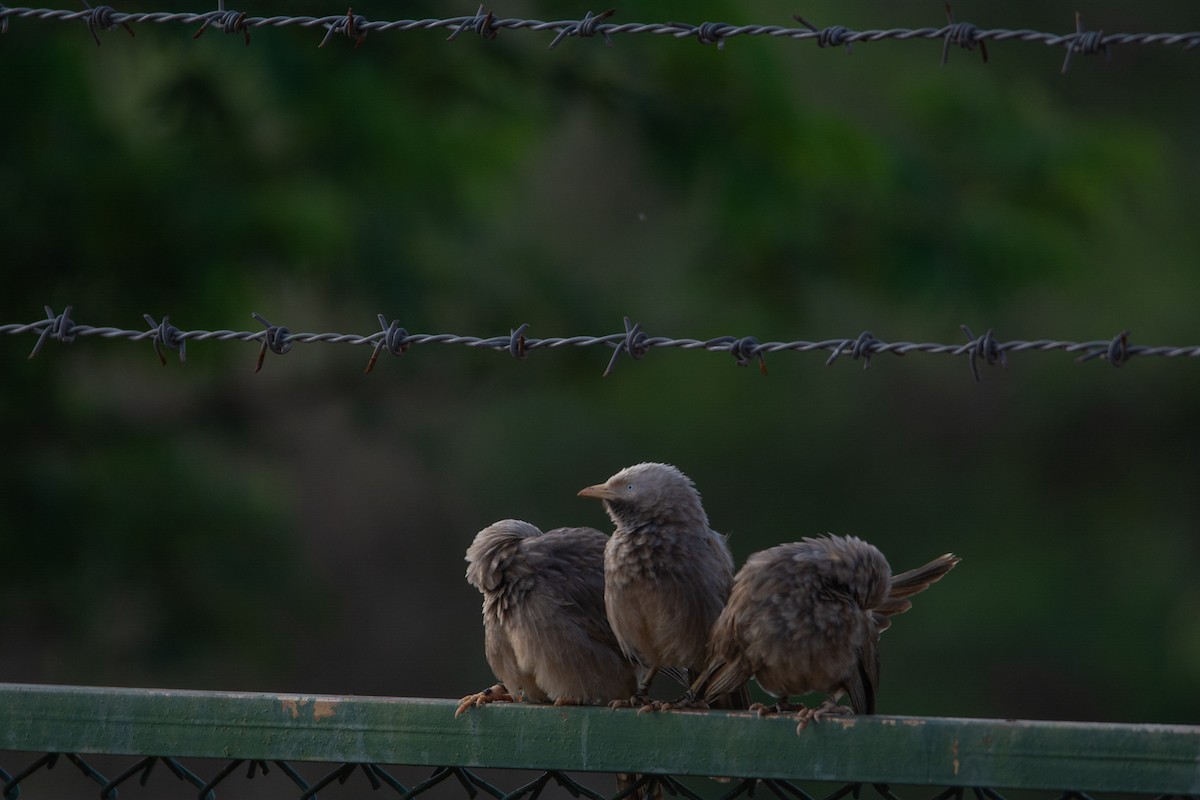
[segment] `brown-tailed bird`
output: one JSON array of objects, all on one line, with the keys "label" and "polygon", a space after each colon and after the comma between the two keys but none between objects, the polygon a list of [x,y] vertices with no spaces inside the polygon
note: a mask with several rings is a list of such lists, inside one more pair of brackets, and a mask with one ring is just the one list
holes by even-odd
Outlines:
[{"label": "brown-tailed bird", "polygon": [[[921,567],[893,576],[886,558],[877,548],[855,537],[825,536],[777,546],[751,555],[737,575],[729,602],[714,627],[708,665],[688,693],[699,701],[716,698],[753,677],[767,693],[780,700],[774,711],[798,711],[798,730],[828,714],[874,714],[879,678],[879,639],[893,615],[909,610],[912,597],[943,577],[961,559],[948,553]],[[823,692],[829,696],[819,707],[789,706],[787,698],[811,692]],[[850,708],[837,704],[842,695],[849,695]]]},{"label": "brown-tailed bird", "polygon": [[[733,577],[733,560],[724,537],[711,529],[699,495],[691,480],[674,466],[658,463],[643,463],[623,469],[605,482],[582,489],[578,495],[600,499],[616,528],[606,545],[604,561],[604,600],[608,617],[621,649],[637,666],[637,692],[623,704],[652,709],[663,706],[649,699],[648,688],[657,671],[666,671],[687,685],[704,668],[710,632],[728,599]],[[745,688],[730,682],[720,694],[736,693],[725,705],[745,707]]]},{"label": "brown-tailed bird", "polygon": [[522,700],[560,705],[593,705],[627,697],[636,685],[633,668],[622,652],[605,616],[603,566],[606,535],[592,528],[560,528],[544,533],[529,522],[509,519],[497,522],[480,531],[467,551],[467,580],[481,592],[486,656],[499,684],[461,700],[456,716],[472,706],[498,700]]}]

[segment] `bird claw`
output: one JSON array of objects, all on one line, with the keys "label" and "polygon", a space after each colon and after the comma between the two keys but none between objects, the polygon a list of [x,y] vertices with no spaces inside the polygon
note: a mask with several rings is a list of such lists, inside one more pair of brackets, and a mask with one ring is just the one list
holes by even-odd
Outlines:
[{"label": "bird claw", "polygon": [[470,707],[479,707],[492,702],[514,702],[514,699],[503,684],[497,684],[477,693],[462,697],[454,715],[456,719]]},{"label": "bird claw", "polygon": [[654,713],[671,709],[671,704],[662,701],[654,700],[647,700],[638,708],[637,713],[639,716],[646,713]]},{"label": "bird claw", "polygon": [[819,706],[815,707],[806,707],[802,705],[797,713],[798,724],[797,729],[798,736],[811,722],[820,722],[825,716],[840,716],[853,715],[854,711],[850,707],[837,704],[832,699],[828,699]]}]

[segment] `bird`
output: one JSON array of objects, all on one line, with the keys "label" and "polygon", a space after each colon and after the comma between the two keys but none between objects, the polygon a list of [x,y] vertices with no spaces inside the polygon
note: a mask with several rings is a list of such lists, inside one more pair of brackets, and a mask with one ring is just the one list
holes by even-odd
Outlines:
[{"label": "bird", "polygon": [[[579,496],[601,500],[615,527],[604,552],[604,602],[610,624],[622,651],[636,664],[637,690],[626,700],[611,704],[637,707],[641,711],[671,707],[649,697],[649,684],[660,670],[687,686],[705,665],[710,632],[728,599],[733,579],[733,560],[725,537],[711,529],[697,489],[691,479],[673,465],[649,462],[624,468],[604,482],[581,489]],[[723,693],[732,697],[717,704],[744,708],[749,700],[745,688],[730,684]]]},{"label": "bird", "polygon": [[588,527],[560,528],[544,532],[529,522],[506,518],[479,531],[466,553],[466,579],[481,592],[486,658],[499,683],[461,699],[455,717],[472,707],[496,701],[520,701],[566,705],[600,705],[629,696],[636,686],[635,671],[621,649],[605,615],[603,564],[607,535]]},{"label": "bird", "polygon": [[[879,680],[879,637],[891,625],[891,617],[911,609],[911,598],[942,578],[961,560],[949,552],[918,568],[893,576],[888,562],[879,549],[857,537],[829,535],[778,545],[751,555],[736,576],[730,599],[714,626],[708,663],[687,694],[701,704],[752,678],[778,702],[771,708],[756,703],[759,714],[797,712],[797,732],[828,714],[874,714]],[[788,697],[822,692],[828,697],[820,706],[788,705]],[[851,706],[838,705],[846,694]]]},{"label": "bird", "polygon": [[[608,537],[601,531],[588,527],[560,528],[545,532],[524,520],[504,519],[479,531],[466,553],[468,582],[481,592],[486,657],[498,683],[461,699],[455,713],[455,719],[471,708],[493,702],[520,701],[565,705],[600,705],[629,696],[636,684],[634,665],[625,657],[606,618],[604,602],[604,552]],[[617,791],[633,800],[661,800],[661,788],[655,777],[636,774],[616,773]]]}]

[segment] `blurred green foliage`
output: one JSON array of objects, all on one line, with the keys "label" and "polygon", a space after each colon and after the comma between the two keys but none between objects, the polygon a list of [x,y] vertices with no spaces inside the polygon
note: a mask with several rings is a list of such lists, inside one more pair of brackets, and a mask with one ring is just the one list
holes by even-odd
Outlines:
[{"label": "blurred green foliage", "polygon": [[[1178,48],[1117,48],[1111,62],[1077,56],[1060,76],[1061,50],[995,42],[989,63],[957,49],[940,69],[940,42],[879,42],[846,53],[768,39],[737,38],[722,50],[650,36],[565,41],[552,53],[537,34],[505,32],[493,43],[429,32],[371,35],[360,50],[341,37],[318,51],[319,31],[255,29],[251,46],[212,30],[196,42],[174,25],[105,33],[98,49],[82,26],[16,20],[0,42],[0,63],[10,78],[0,136],[0,229],[7,286],[0,299],[3,322],[27,322],[72,303],[78,323],[139,327],[146,312],[186,328],[256,329],[251,310],[293,330],[371,332],[379,311],[413,331],[495,335],[528,321],[533,336],[611,333],[627,313],[653,335],[825,339],[871,330],[883,340],[957,341],[961,322],[1006,338],[1105,339],[1128,327],[1137,343],[1197,344],[1199,190],[1194,86],[1200,61]],[[1136,359],[1120,370],[1059,355],[1016,355],[975,384],[963,362],[917,355],[822,367],[823,355],[770,355],[768,378],[706,353],[658,350],[601,380],[606,352],[541,350],[520,363],[500,354],[427,345],[361,375],[368,350],[307,345],[253,373],[254,344],[192,343],[186,363],[160,368],[149,345],[87,339],[26,359],[33,337],[0,340],[5,456],[0,462],[1,680],[457,696],[488,681],[475,593],[462,578],[462,552],[477,530],[499,517],[522,517],[542,526],[609,523],[574,492],[637,460],[672,461],[693,476],[739,561],[768,545],[826,531],[858,534],[880,546],[899,570],[951,549],[965,560],[885,636],[882,711],[893,713],[1200,722],[1200,495],[1196,494],[1200,377],[1193,362]],[[786,23],[797,9],[778,2],[703,2],[621,11],[616,19]],[[819,3],[803,12],[816,23],[863,27],[939,25],[940,5]],[[1085,23],[1108,30],[1192,30],[1195,16],[1183,0],[1136,6],[1101,0],[1085,10]],[[980,26],[1070,30],[1074,8],[1027,2],[954,10]],[[370,19],[461,14],[432,3],[355,5]],[[498,14],[577,18],[586,8],[522,1]],[[331,13],[327,5],[300,1],[269,13]]]}]

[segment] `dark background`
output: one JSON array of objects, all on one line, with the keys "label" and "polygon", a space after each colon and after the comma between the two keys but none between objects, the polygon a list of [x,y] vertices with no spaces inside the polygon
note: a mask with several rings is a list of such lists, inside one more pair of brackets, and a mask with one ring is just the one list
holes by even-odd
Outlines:
[{"label": "dark background", "polygon": [[[1197,59],[1179,47],[1119,47],[1111,58],[1077,56],[1061,76],[1062,48],[993,42],[989,62],[956,47],[942,69],[940,41],[857,44],[852,53],[747,36],[717,48],[650,35],[568,41],[547,53],[551,35],[506,31],[494,42],[440,32],[372,33],[359,50],[341,36],[319,51],[320,30],[255,29],[248,49],[240,37],[168,25],[104,32],[98,49],[82,24],[14,20],[0,42],[5,85],[0,141],[0,323],[30,322],[72,303],[75,322],[142,329],[144,312],[188,329],[258,330],[252,310],[295,331],[374,332],[380,311],[412,332],[500,335],[525,322],[532,337],[614,333],[628,314],[652,335],[820,340],[871,331],[882,340],[961,342],[960,322],[1005,339],[1107,339],[1128,328],[1135,344],[1199,344]],[[737,561],[772,544],[832,530],[875,542],[899,571],[951,549],[965,560],[884,637],[881,713],[1200,723],[1200,603],[1197,471],[1199,372],[1194,360],[1135,359],[1121,369],[1060,354],[1016,354],[975,383],[963,359],[918,354],[823,366],[824,354],[773,354],[768,378],[719,354],[659,349],[601,379],[608,349],[536,351],[520,363],[501,353],[440,345],[419,346],[363,375],[369,348],[303,344],[254,373],[256,343],[195,343],[163,369],[148,344],[85,338],[26,360],[33,335],[0,339],[0,559],[0,681],[456,697],[488,684],[476,592],[463,580],[463,552],[478,529],[503,516],[542,525],[608,525],[600,506],[574,493],[639,460],[671,461],[697,481],[714,527],[728,534]],[[940,26],[940,3],[667,2],[620,10],[614,20],[790,24],[791,14],[856,28]],[[1085,26],[1113,31],[1197,30],[1190,2],[1081,4]],[[956,3],[957,16],[985,27],[1072,31],[1076,5]],[[441,17],[474,11],[430,3],[356,3],[369,19]],[[588,7],[514,1],[499,15],[578,19]],[[249,13],[340,13],[326,2],[245,5]],[[152,10],[204,10],[164,1]]]}]

